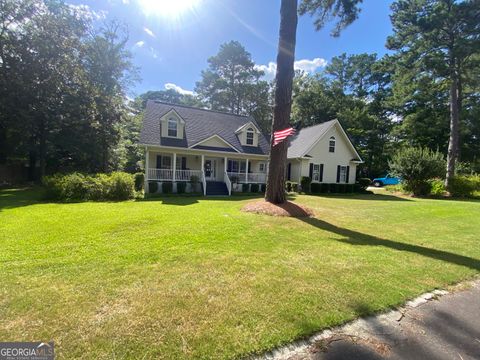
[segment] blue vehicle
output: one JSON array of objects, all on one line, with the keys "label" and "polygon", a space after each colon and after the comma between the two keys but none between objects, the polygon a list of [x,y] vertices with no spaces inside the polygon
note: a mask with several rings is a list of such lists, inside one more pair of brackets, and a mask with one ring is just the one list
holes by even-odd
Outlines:
[{"label": "blue vehicle", "polygon": [[373,185],[376,187],[381,187],[387,185],[396,185],[400,183],[400,179],[392,176],[388,174],[384,177],[378,178],[373,179]]}]

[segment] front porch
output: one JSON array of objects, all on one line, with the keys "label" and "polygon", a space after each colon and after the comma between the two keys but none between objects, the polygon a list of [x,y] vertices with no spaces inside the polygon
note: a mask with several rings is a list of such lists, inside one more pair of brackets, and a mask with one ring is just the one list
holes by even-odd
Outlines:
[{"label": "front porch", "polygon": [[146,167],[145,188],[148,192],[148,183],[153,181],[158,183],[169,182],[175,183],[183,182],[195,184],[196,183],[201,183],[203,195],[207,195],[207,182],[220,182],[225,184],[229,196],[234,188],[233,184],[262,184],[266,183],[267,173],[267,159],[258,159],[242,158],[238,155],[220,156],[216,154],[176,152],[160,151],[154,151],[147,149],[146,154]]}]

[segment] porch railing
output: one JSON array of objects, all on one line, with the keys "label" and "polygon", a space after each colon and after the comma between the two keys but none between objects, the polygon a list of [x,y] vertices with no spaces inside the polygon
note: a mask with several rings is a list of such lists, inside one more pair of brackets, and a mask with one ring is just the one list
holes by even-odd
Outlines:
[{"label": "porch railing", "polygon": [[236,179],[236,182],[241,183],[266,183],[266,173],[248,173],[248,177],[246,173],[232,172],[227,172],[228,176],[233,183]]},{"label": "porch railing", "polygon": [[[173,181],[173,173],[174,173],[172,169],[160,169],[150,168],[148,171],[148,180],[160,180]],[[196,176],[200,182],[204,173],[200,170],[175,170],[175,181],[190,181],[192,176]]]},{"label": "porch railing", "polygon": [[231,195],[232,187],[232,183],[229,177],[227,172],[224,172],[224,181],[227,187],[228,193],[230,195]]},{"label": "porch railing", "polygon": [[173,178],[173,170],[171,169],[161,169],[152,168],[148,169],[148,180],[172,180]]}]

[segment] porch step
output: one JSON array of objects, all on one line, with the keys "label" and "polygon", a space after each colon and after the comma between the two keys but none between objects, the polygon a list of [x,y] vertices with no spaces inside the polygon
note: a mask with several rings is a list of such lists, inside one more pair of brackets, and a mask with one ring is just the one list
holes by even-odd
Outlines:
[{"label": "porch step", "polygon": [[223,182],[218,182],[210,181],[206,183],[206,195],[208,196],[215,195],[219,195],[228,196],[228,190],[226,184]]}]

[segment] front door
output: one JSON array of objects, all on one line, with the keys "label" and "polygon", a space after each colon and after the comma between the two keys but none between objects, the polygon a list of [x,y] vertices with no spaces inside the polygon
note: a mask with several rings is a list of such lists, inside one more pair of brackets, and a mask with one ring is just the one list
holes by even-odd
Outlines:
[{"label": "front door", "polygon": [[204,165],[204,169],[205,175],[206,180],[210,180],[211,181],[215,180],[216,176],[216,160],[212,159],[205,159]]}]

